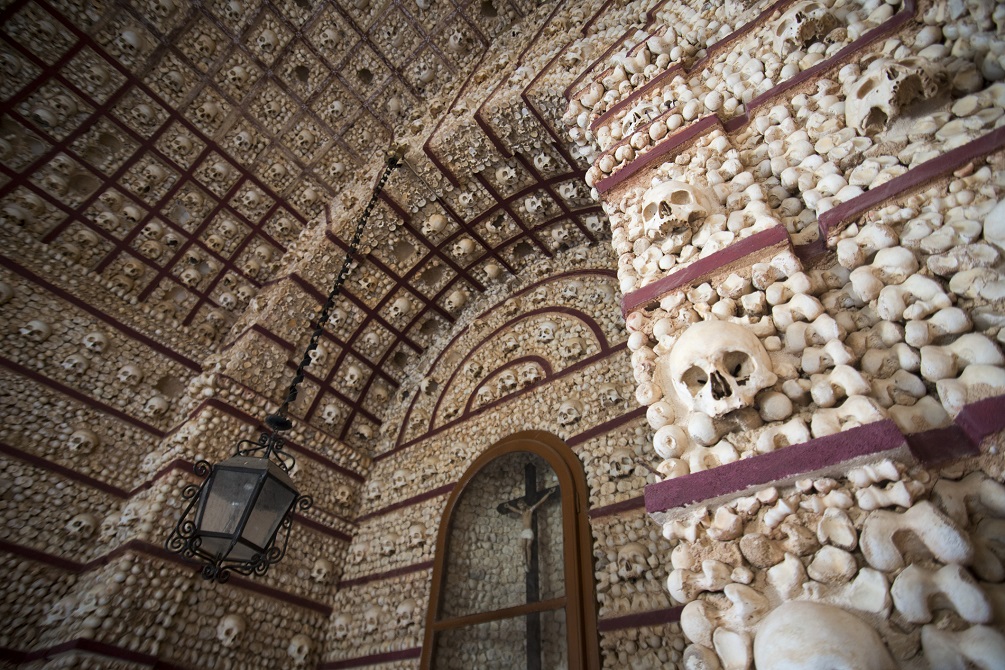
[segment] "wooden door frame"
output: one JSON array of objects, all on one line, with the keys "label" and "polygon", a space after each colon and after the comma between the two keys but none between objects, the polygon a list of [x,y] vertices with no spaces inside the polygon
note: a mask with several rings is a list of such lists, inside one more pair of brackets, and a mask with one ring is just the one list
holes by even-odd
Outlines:
[{"label": "wooden door frame", "polygon": [[528,452],[543,458],[556,474],[560,484],[563,533],[564,597],[550,601],[555,606],[565,601],[569,669],[599,670],[600,664],[596,598],[593,570],[592,541],[588,516],[588,489],[582,464],[569,447],[558,437],[545,431],[524,431],[500,440],[484,452],[471,464],[448,497],[438,529],[433,573],[420,668],[428,670],[433,662],[435,636],[440,632],[496,619],[514,617],[541,610],[543,603],[532,603],[440,621],[443,584],[450,525],[456,506],[471,480],[486,466],[498,458],[511,453]]}]

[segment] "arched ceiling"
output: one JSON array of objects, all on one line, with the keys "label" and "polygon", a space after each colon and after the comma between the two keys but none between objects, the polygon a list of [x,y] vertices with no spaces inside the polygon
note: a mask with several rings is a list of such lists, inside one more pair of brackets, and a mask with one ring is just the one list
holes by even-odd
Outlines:
[{"label": "arched ceiling", "polygon": [[[592,142],[572,143],[562,121],[567,95],[604,56],[651,20],[645,15],[618,16],[608,8],[603,17],[616,30],[591,21],[602,4],[537,5],[521,0],[410,0],[325,2],[241,0],[102,2],[15,0],[1,10],[0,216],[5,227],[21,229],[48,247],[54,259],[79,268],[92,281],[170,326],[171,337],[186,336],[213,350],[255,323],[285,346],[292,366],[307,339],[306,314],[295,314],[299,330],[275,328],[248,309],[257,294],[291,282],[321,305],[389,145],[407,144],[407,165],[395,173],[371,220],[361,258],[338,304],[345,317],[326,340],[332,356],[311,375],[318,390],[300,414],[313,422],[332,403],[340,415],[331,432],[349,439],[355,419],[379,425],[384,399],[408,379],[411,364],[439,337],[446,337],[462,310],[459,301],[531,273],[567,250],[605,238],[603,216],[582,181]],[[359,387],[347,390],[342,377],[350,364],[360,373]]]}]

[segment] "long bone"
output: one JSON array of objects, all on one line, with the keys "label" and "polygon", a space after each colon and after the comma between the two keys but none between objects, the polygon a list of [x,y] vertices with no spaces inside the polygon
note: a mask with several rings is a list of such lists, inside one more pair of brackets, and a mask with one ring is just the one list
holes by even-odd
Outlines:
[{"label": "long bone", "polygon": [[951,670],[962,669],[973,666],[983,670],[997,670],[1002,667],[1001,661],[1005,656],[1005,635],[989,626],[973,626],[965,631],[955,632],[940,629],[936,624],[924,626],[921,631],[921,641],[924,655],[930,667]]}]

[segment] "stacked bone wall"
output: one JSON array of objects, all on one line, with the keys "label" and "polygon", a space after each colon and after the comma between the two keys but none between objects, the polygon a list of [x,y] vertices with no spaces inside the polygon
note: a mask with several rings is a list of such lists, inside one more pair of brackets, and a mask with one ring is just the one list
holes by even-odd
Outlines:
[{"label": "stacked bone wall", "polygon": [[991,4],[779,2],[768,6],[706,51],[644,69],[666,42],[692,33],[679,27],[621,52],[574,94],[566,119],[573,137],[592,136],[599,152],[586,177],[611,220],[638,399],[647,409],[663,481],[646,489],[647,504],[672,549],[655,559],[668,568],[667,590],[680,603],[686,662],[704,667],[773,667],[826,656],[849,667],[941,667],[997,664],[1005,647],[1000,606],[1001,552],[986,534],[1001,518],[1000,420],[979,418],[1001,413],[1005,378],[1000,291],[1004,74],[1000,60],[1004,14]]}]

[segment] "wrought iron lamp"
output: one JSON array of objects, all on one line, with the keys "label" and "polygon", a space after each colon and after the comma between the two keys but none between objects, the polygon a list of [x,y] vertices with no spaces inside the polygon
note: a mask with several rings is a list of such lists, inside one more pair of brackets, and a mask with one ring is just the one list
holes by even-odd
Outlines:
[{"label": "wrought iron lamp", "polygon": [[165,546],[170,551],[203,561],[202,576],[209,580],[225,582],[232,571],[247,575],[262,575],[285,556],[294,512],[307,510],[312,504],[311,498],[298,492],[288,473],[296,460],[282,449],[284,442],[281,434],[293,426],[287,415],[289,406],[297,397],[297,386],[304,380],[304,370],[312,361],[311,353],[316,349],[331,309],[349,273],[351,262],[358,249],[365,224],[390,174],[402,162],[403,152],[400,148],[388,155],[385,169],[358,221],[343,264],[317,320],[317,324],[279,410],[265,419],[270,431],[262,432],[257,442],[241,439],[233,456],[214,466],[203,459],[195,464],[195,474],[206,479],[200,484],[189,484],[183,491],[183,500],[189,501],[176,526],[167,539]]}]

